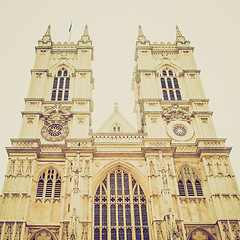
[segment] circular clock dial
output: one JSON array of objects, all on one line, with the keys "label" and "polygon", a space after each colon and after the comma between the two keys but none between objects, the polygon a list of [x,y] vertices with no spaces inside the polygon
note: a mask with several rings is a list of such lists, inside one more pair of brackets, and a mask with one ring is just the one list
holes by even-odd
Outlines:
[{"label": "circular clock dial", "polygon": [[69,134],[69,130],[67,125],[65,122],[58,120],[52,120],[54,121],[46,122],[41,131],[41,133],[44,139],[48,141],[55,142],[61,141],[65,139],[68,135]]},{"label": "circular clock dial", "polygon": [[47,130],[48,134],[54,137],[59,136],[63,133],[63,127],[59,124],[53,124],[51,125],[47,128]]},{"label": "circular clock dial", "polygon": [[176,135],[182,137],[180,136],[185,136],[187,133],[187,129],[183,126],[179,125],[181,126],[175,126],[173,129],[173,131]]},{"label": "circular clock dial", "polygon": [[173,139],[177,141],[188,141],[193,137],[194,133],[193,127],[188,123],[184,121],[177,120],[170,122],[167,126],[167,134]]}]

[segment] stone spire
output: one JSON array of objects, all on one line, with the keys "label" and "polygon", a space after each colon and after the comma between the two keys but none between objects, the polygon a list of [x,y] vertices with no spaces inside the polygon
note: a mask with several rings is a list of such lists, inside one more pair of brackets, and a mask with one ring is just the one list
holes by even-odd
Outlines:
[{"label": "stone spire", "polygon": [[189,43],[188,39],[187,41],[186,39],[182,34],[180,31],[178,26],[176,24],[176,43],[183,43],[181,44]]},{"label": "stone spire", "polygon": [[142,29],[140,25],[139,24],[138,30],[138,34],[137,41],[142,42],[140,43],[144,43],[148,41],[144,35]]},{"label": "stone spire", "polygon": [[84,33],[81,38],[81,41],[85,42],[90,41],[91,41],[90,38],[88,31],[88,28],[86,24],[85,26]]},{"label": "stone spire", "polygon": [[51,36],[51,29],[50,25],[49,25],[45,34],[42,38],[42,41],[45,42],[52,41]]}]

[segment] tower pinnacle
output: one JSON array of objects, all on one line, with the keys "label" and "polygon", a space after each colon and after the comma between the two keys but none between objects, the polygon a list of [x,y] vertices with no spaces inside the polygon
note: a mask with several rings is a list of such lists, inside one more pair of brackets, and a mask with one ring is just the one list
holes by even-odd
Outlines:
[{"label": "tower pinnacle", "polygon": [[143,33],[142,28],[139,24],[138,30],[138,34],[137,41],[140,41],[141,43],[145,43],[147,40]]},{"label": "tower pinnacle", "polygon": [[90,38],[88,31],[88,28],[86,24],[85,26],[84,33],[81,38],[82,41],[87,42],[87,41],[91,41]]},{"label": "tower pinnacle", "polygon": [[176,43],[181,43],[186,44],[184,43],[189,43],[188,39],[187,41],[186,39],[182,34],[180,31],[179,27],[176,25]]},{"label": "tower pinnacle", "polygon": [[45,34],[42,38],[42,41],[45,42],[52,41],[51,38],[51,26],[49,25]]}]

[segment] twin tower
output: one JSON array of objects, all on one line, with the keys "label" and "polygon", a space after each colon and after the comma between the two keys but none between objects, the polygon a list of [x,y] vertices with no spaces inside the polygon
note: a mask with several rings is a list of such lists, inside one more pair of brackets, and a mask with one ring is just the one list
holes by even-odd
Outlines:
[{"label": "twin tower", "polygon": [[34,66],[31,72],[31,81],[24,111],[22,113],[22,124],[19,138],[11,139],[12,146],[7,148],[9,159],[3,190],[0,200],[0,240],[162,240],[233,240],[240,239],[240,216],[239,191],[229,159],[230,148],[225,146],[225,139],[217,138],[212,119],[212,115],[200,81],[200,72],[197,68],[193,54],[194,49],[176,26],[176,41],[172,43],[150,43],[144,35],[140,26],[136,44],[135,59],[136,63],[132,81],[132,87],[135,98],[134,110],[137,118],[137,126],[133,127],[119,111],[116,105],[112,114],[97,132],[93,132],[91,126],[93,104],[92,95],[94,81],[91,65],[93,58],[93,46],[86,26],[80,41],[76,43],[54,43],[51,37],[50,26],[36,48],[36,56]]}]

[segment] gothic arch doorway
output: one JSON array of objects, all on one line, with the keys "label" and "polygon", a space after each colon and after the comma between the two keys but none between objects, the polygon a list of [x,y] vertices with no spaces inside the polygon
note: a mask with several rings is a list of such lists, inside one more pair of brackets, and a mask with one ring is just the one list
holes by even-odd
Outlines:
[{"label": "gothic arch doorway", "polygon": [[30,238],[32,240],[56,240],[49,231],[48,231],[44,229],[43,229],[39,231]]},{"label": "gothic arch doorway", "polygon": [[108,239],[115,240],[130,240],[134,239],[139,240],[149,240],[149,223],[147,205],[147,200],[142,188],[132,175],[124,170],[117,169],[115,171],[108,173],[104,180],[100,183],[94,196],[94,202],[93,219],[94,231],[93,229],[94,240],[103,240]]}]

